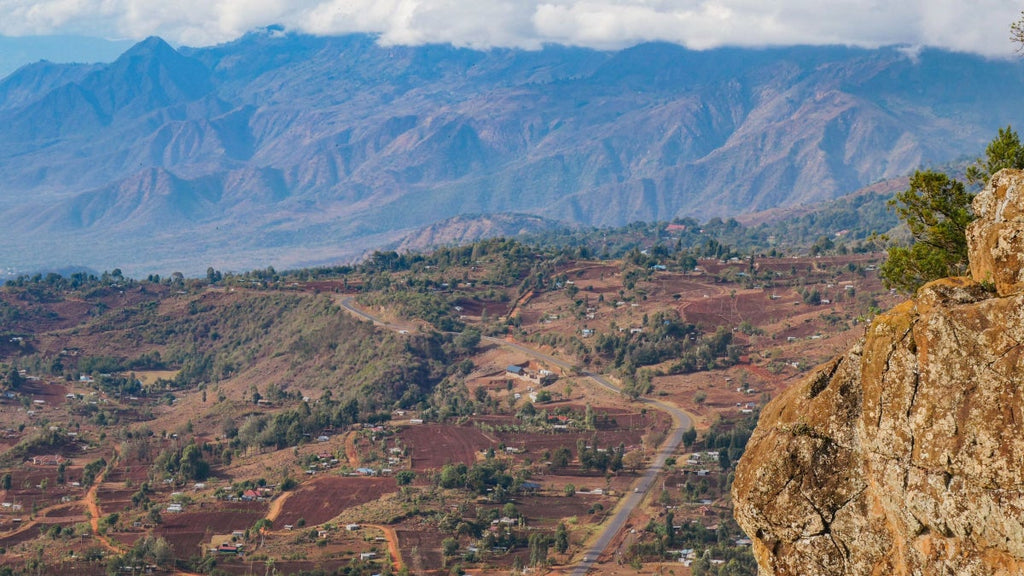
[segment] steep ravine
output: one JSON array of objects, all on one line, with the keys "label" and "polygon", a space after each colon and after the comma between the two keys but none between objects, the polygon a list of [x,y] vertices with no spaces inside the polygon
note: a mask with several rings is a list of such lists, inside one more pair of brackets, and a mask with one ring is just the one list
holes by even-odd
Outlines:
[{"label": "steep ravine", "polygon": [[972,277],[942,279],[922,287],[915,298],[878,317],[868,329],[862,342],[768,404],[737,471],[734,487],[737,519],[752,539],[762,575],[1024,575],[1024,309],[1024,171],[1002,171],[973,202],[979,218],[968,230]]}]

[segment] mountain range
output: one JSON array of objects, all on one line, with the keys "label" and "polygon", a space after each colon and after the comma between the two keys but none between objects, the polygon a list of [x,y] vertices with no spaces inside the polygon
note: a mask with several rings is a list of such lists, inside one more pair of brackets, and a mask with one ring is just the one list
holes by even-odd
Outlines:
[{"label": "mountain range", "polygon": [[571,224],[606,225],[689,216],[706,218],[815,204],[924,167],[979,155],[1000,126],[1021,124],[1024,65],[931,49],[818,47],[692,51],[673,44],[644,44],[616,52],[548,45],[540,51],[501,49],[478,51],[448,46],[383,46],[373,36],[315,37],[269,28],[216,47],[175,49],[157,37],[140,42],[110,64],[30,64],[0,80],[0,229],[6,230],[0,260],[15,271],[77,264],[132,273],[285,267],[342,262],[455,216],[518,213]]}]

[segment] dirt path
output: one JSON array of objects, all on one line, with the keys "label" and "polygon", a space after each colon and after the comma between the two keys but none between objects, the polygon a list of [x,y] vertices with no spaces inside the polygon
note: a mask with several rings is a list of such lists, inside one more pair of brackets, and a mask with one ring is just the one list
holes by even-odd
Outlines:
[{"label": "dirt path", "polygon": [[280,515],[284,504],[294,492],[289,491],[283,493],[280,497],[276,498],[270,505],[268,512],[265,518],[271,522],[275,522]]},{"label": "dirt path", "polygon": [[84,503],[90,517],[90,525],[93,535],[100,543],[105,548],[115,553],[120,554],[122,549],[99,531],[99,521],[101,516],[101,512],[97,500],[97,492],[106,476],[108,470],[115,465],[119,454],[115,451],[111,462],[97,477],[95,481],[86,494],[84,499]]},{"label": "dirt path", "polygon": [[510,319],[518,315],[521,308],[525,306],[535,296],[535,292],[531,290],[518,299],[510,309],[506,316],[506,320]]},{"label": "dirt path", "polygon": [[374,525],[368,524],[364,526],[380,529],[383,532],[388,543],[388,547],[393,563],[393,568],[396,572],[399,571],[404,563],[402,558],[397,535],[394,529],[383,525]]},{"label": "dirt path", "polygon": [[356,432],[351,431],[346,434],[345,441],[345,452],[350,466],[354,469],[360,466],[358,455],[355,444],[355,440]]}]

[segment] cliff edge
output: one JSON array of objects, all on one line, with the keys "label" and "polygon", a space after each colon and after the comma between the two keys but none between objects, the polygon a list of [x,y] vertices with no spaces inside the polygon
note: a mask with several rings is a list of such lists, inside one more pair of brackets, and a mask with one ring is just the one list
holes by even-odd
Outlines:
[{"label": "cliff edge", "polygon": [[1024,575],[1024,286],[1024,171],[1005,170],[995,175],[973,203],[978,218],[968,229],[971,278],[945,278],[925,285],[914,298],[875,319],[861,342],[767,405],[737,470],[733,489],[737,520],[751,538],[762,575]]}]

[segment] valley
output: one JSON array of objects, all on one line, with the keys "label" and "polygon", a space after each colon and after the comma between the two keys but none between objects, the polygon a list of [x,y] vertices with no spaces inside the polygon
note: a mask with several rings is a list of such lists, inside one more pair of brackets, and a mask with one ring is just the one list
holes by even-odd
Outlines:
[{"label": "valley", "polygon": [[542,248],[499,239],[422,254],[376,253],[360,266],[246,273],[136,280],[121,275],[18,278],[0,291],[4,377],[0,541],[4,568],[89,574],[156,572],[235,574],[501,573],[528,567],[550,574],[695,573],[755,573],[750,549],[732,518],[729,490],[733,470],[762,406],[794,381],[862,336],[864,322],[898,300],[877,280],[878,253],[827,251],[816,257],[748,256],[702,257],[651,234],[620,259],[581,258],[578,249]]}]

